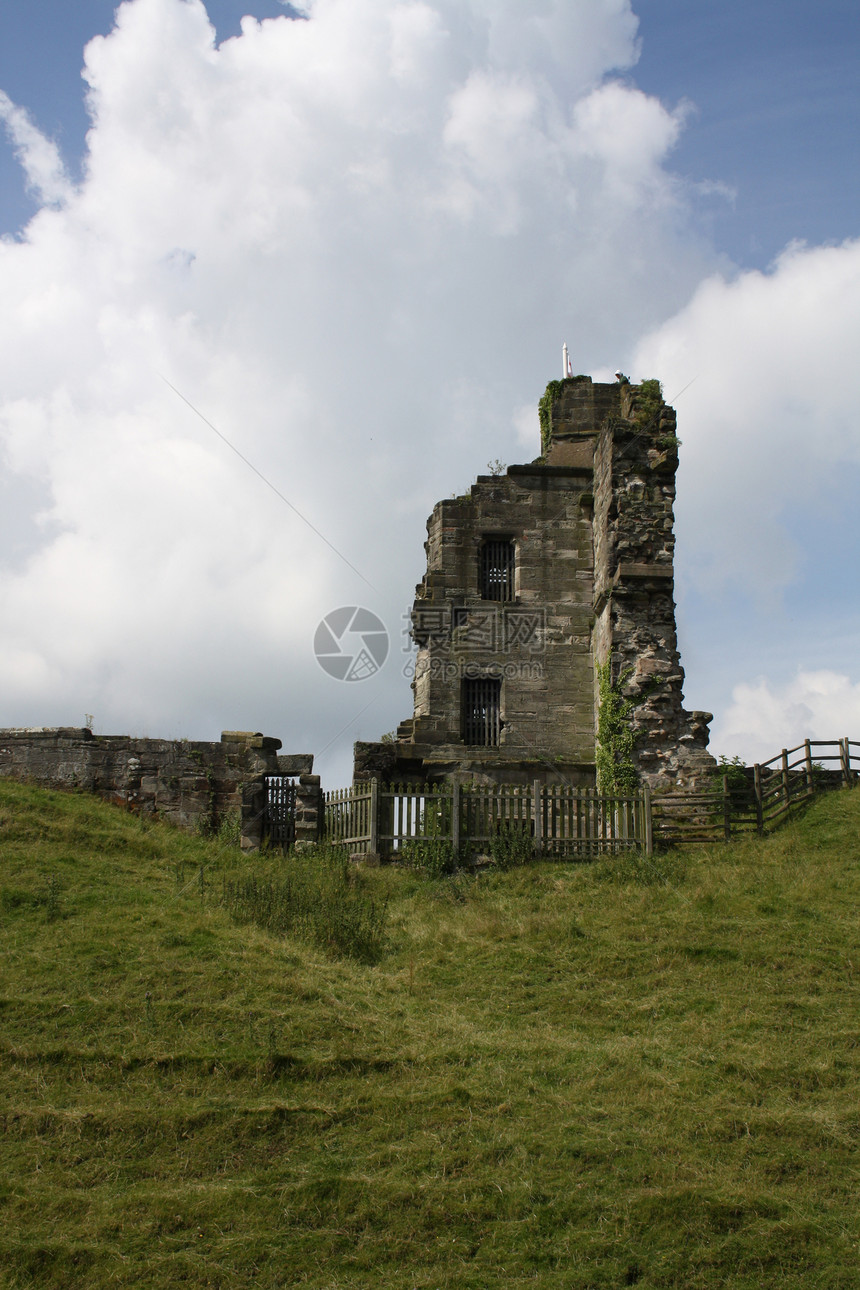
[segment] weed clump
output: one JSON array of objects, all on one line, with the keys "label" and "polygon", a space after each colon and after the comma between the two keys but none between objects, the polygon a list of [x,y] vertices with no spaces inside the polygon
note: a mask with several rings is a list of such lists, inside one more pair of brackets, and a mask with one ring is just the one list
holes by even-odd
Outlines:
[{"label": "weed clump", "polygon": [[534,841],[530,833],[513,826],[502,826],[495,834],[490,842],[489,849],[490,855],[497,869],[505,870],[529,864],[535,859]]},{"label": "weed clump", "polygon": [[241,847],[241,811],[235,810],[224,813],[221,817],[215,834],[220,842],[228,847],[237,848]]},{"label": "weed clump", "polygon": [[713,773],[714,788],[722,790],[725,784],[732,808],[736,810],[744,810],[754,803],[754,792],[752,780],[747,774],[744,760],[739,756],[728,757],[720,754],[717,766]]},{"label": "weed clump", "polygon": [[[451,877],[465,868],[473,869],[477,862],[469,847],[455,848],[449,840],[440,838],[422,838],[405,841],[398,854],[399,862],[432,879]],[[497,871],[504,871],[531,863],[535,858],[534,842],[531,833],[510,824],[501,824],[487,843],[487,853]]]},{"label": "weed clump", "polygon": [[352,870],[347,853],[341,848],[321,845],[308,852],[292,853],[285,857],[280,875],[268,877],[255,873],[236,879],[223,879],[221,903],[237,922],[252,923],[275,934],[296,936],[338,957],[350,958],[367,963],[378,961],[382,954],[386,935],[387,901],[375,899],[365,888],[360,876]]},{"label": "weed clump", "polygon": [[398,854],[399,862],[433,879],[453,875],[460,869],[463,858],[448,839],[431,837],[406,840],[402,845]]},{"label": "weed clump", "polygon": [[661,383],[656,379],[645,379],[640,382],[636,391],[635,418],[639,425],[651,425],[656,424],[663,406],[663,393]]},{"label": "weed clump", "polygon": [[674,886],[683,882],[686,875],[686,858],[683,852],[675,851],[652,855],[637,851],[629,851],[622,855],[606,858],[593,866],[596,879],[619,884],[633,883],[643,886]]}]

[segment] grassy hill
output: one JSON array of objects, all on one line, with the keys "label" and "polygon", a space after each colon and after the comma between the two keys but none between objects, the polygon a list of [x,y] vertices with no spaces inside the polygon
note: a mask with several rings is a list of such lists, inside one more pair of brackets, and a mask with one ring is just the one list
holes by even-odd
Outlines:
[{"label": "grassy hill", "polygon": [[549,864],[472,877],[440,878],[387,869],[357,875],[358,891],[388,901],[387,943],[375,962],[358,962],[233,919],[221,903],[222,883],[249,874],[282,876],[290,861],[245,859],[225,846],[140,821],[84,796],[51,794],[0,780],[0,1082],[4,1131],[0,1188],[0,1286],[28,1286],[505,1288],[858,1286],[858,908],[860,904],[860,791],[834,793],[770,839],[637,863]]}]

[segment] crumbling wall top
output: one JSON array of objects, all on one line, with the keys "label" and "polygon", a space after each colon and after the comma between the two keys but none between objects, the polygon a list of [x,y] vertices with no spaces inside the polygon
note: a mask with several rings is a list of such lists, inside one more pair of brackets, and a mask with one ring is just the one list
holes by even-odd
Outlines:
[{"label": "crumbling wall top", "polygon": [[547,457],[553,444],[595,436],[608,416],[621,416],[621,392],[624,387],[621,383],[595,383],[589,376],[574,376],[558,381],[550,381],[539,403],[542,452]]}]

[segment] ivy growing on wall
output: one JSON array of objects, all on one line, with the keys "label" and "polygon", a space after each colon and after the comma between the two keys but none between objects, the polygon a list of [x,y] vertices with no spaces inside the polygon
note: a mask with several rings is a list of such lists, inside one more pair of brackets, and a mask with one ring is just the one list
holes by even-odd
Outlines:
[{"label": "ivy growing on wall", "polygon": [[565,385],[571,383],[576,383],[588,380],[587,376],[581,374],[560,380],[553,380],[549,382],[543,395],[539,401],[538,407],[541,435],[541,452],[545,457],[550,444],[552,433],[552,407],[560,395]]},{"label": "ivy growing on wall", "polygon": [[551,416],[552,406],[561,392],[562,382],[558,380],[549,382],[543,395],[539,401],[538,407],[541,436],[541,453],[546,456],[551,436]]},{"label": "ivy growing on wall", "polygon": [[635,669],[631,668],[622,673],[614,685],[611,680],[611,663],[596,666],[598,683],[599,705],[597,728],[596,773],[598,792],[602,794],[631,793],[637,788],[638,777],[632,756],[635,740],[632,719],[635,704],[623,696],[622,688]]}]

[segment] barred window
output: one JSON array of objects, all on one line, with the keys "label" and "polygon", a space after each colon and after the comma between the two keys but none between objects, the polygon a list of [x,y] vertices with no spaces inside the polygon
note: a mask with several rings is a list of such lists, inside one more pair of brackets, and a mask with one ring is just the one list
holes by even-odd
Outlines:
[{"label": "barred window", "polygon": [[483,599],[499,601],[512,601],[514,597],[515,545],[513,541],[504,539],[486,539],[482,545],[480,555],[480,592]]},{"label": "barred window", "polygon": [[495,746],[499,744],[501,724],[500,715],[501,680],[492,678],[470,678],[463,680],[462,699],[462,725],[464,742],[468,745]]}]

